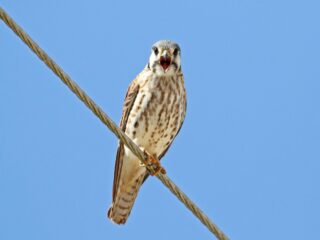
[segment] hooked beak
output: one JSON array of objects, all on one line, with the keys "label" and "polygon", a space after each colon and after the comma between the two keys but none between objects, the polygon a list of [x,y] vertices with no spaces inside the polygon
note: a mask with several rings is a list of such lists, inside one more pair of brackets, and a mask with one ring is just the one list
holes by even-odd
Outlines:
[{"label": "hooked beak", "polygon": [[165,51],[164,56],[163,54],[160,58],[160,64],[164,70],[165,71],[167,70],[171,63],[171,56],[166,52]]}]

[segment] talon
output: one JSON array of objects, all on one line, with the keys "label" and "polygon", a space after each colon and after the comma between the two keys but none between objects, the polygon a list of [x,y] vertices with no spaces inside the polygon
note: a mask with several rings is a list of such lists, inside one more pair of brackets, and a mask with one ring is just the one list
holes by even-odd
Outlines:
[{"label": "talon", "polygon": [[146,165],[141,161],[140,160],[139,165],[142,167],[146,167]]},{"label": "talon", "polygon": [[166,171],[162,166],[160,171],[161,173],[162,174],[166,174]]},{"label": "talon", "polygon": [[143,163],[142,162],[143,166],[146,166],[147,163],[147,165],[153,167],[154,173],[151,173],[152,176],[158,175],[159,173],[164,174],[166,174],[166,170],[161,166],[160,162],[156,156],[149,154],[145,149],[144,152],[148,157],[147,162],[146,164]]}]

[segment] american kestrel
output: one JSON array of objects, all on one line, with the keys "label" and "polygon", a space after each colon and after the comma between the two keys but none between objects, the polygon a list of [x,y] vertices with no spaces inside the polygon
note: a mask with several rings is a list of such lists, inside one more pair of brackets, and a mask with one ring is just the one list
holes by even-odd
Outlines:
[{"label": "american kestrel", "polygon": [[[140,74],[134,79],[130,85],[126,95],[123,110],[120,127],[148,156],[151,162],[158,163],[159,171],[163,169],[160,166],[159,161],[166,153],[175,137],[178,133],[183,123],[186,112],[186,94],[181,66],[180,48],[178,44],[172,41],[166,40],[162,40],[157,42],[152,46],[150,58],[148,63]],[[116,156],[112,200],[112,204],[108,212],[108,217],[115,223],[120,224],[124,224],[128,218],[141,185],[145,181],[149,174],[138,158],[125,146],[120,141]]]}]

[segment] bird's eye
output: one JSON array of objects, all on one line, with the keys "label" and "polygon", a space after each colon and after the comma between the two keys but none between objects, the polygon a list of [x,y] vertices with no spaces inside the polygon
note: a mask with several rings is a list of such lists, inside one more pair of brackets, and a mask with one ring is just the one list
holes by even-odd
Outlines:
[{"label": "bird's eye", "polygon": [[153,50],[156,56],[159,52],[159,51],[157,47],[153,47]]},{"label": "bird's eye", "polygon": [[176,55],[177,57],[179,50],[178,48],[175,48],[173,53],[175,57]]}]

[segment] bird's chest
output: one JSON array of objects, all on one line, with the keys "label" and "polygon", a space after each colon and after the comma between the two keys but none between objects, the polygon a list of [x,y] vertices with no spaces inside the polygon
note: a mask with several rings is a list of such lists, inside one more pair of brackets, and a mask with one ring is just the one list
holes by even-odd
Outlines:
[{"label": "bird's chest", "polygon": [[182,113],[181,113],[183,101],[182,100],[182,87],[178,80],[173,78],[152,78],[141,87],[137,96],[129,117],[126,132],[136,143],[148,151],[158,155],[171,143],[179,128],[181,123]]}]

